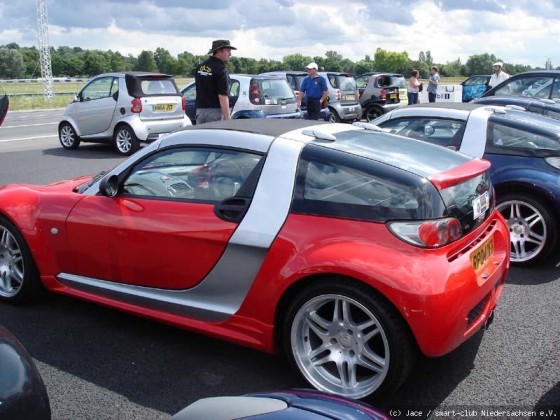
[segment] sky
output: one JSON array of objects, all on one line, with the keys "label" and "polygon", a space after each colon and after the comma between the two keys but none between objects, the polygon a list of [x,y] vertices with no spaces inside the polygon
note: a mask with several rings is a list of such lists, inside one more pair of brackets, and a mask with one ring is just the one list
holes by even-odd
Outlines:
[{"label": "sky", "polygon": [[[507,63],[544,67],[548,58],[554,67],[560,66],[560,0],[238,0],[47,0],[49,44],[54,47],[64,46],[117,51],[125,55],[137,55],[142,51],[164,47],[174,56],[185,51],[198,55],[206,55],[214,39],[228,39],[238,50],[233,53],[240,57],[260,58],[280,60],[285,56],[298,53],[311,57],[320,56],[332,50],[355,62],[369,55],[372,59],[378,47],[393,52],[407,52],[410,59],[417,60],[420,52],[430,51],[433,61],[441,65],[459,59],[464,63],[472,55],[488,53]],[[15,43],[25,47],[38,46],[36,0],[0,0],[0,45]]]}]

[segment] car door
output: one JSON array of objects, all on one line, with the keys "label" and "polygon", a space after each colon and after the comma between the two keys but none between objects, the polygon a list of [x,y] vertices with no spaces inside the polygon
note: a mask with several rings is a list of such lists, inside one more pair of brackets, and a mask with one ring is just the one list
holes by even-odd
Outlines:
[{"label": "car door", "polygon": [[67,220],[67,232],[72,264],[64,268],[65,272],[88,278],[173,290],[191,288],[200,282],[218,262],[249,204],[254,188],[248,188],[245,183],[254,181],[253,171],[259,171],[262,156],[245,151],[207,147],[178,147],[158,152],[138,162],[120,183],[119,193],[114,197],[99,195],[86,196],[74,207]]},{"label": "car door", "polygon": [[92,135],[104,132],[109,129],[115,110],[117,102],[119,86],[119,79],[111,75],[106,77],[99,77],[93,80],[82,89],[77,96],[76,113],[74,116],[77,130],[81,136]]},{"label": "car door", "polygon": [[191,82],[187,87],[183,89],[182,94],[185,99],[186,103],[186,113],[190,120],[193,125],[196,124],[196,84]]}]

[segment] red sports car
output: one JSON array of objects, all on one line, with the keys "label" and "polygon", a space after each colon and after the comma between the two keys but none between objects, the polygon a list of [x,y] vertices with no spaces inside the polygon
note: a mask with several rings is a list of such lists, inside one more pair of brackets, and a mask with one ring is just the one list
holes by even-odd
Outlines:
[{"label": "red sports car", "polygon": [[107,173],[40,186],[8,185],[0,188],[0,299],[18,304],[39,297],[45,290],[70,295],[269,352],[282,352],[311,385],[320,390],[357,399],[397,389],[412,370],[418,350],[428,356],[442,356],[459,346],[490,320],[509,270],[509,231],[503,218],[495,208],[494,190],[488,175],[489,163],[436,146],[385,133],[368,124],[333,124],[302,120],[234,120],[189,127],[150,144]]}]

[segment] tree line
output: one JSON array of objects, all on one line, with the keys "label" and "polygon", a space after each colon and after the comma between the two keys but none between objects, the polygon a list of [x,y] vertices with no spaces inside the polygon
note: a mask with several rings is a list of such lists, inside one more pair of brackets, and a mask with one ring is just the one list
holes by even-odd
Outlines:
[{"label": "tree line", "polygon": [[[304,70],[306,65],[312,61],[316,62],[321,70],[345,72],[358,75],[371,71],[379,71],[400,73],[408,77],[413,69],[418,69],[422,78],[428,78],[431,65],[437,65],[440,75],[447,77],[466,77],[476,74],[492,74],[492,64],[500,59],[493,54],[471,55],[464,64],[460,59],[443,64],[434,62],[430,51],[420,52],[416,60],[411,59],[406,52],[393,52],[378,48],[372,58],[368,55],[355,63],[335,51],[327,51],[324,56],[309,57],[298,53],[285,56],[280,60],[247,58],[232,55],[227,65],[230,73],[258,74],[262,72],[284,70]],[[154,51],[144,50],[137,57],[130,54],[126,56],[114,51],[86,50],[79,47],[62,46],[57,48],[51,47],[51,64],[53,77],[90,77],[98,74],[115,71],[139,71],[160,72],[180,77],[193,77],[197,64],[209,57],[206,55],[194,55],[186,50],[175,57],[166,49],[159,47]],[[39,50],[35,47],[21,47],[15,43],[0,46],[0,79],[32,78],[41,77]],[[530,66],[504,62],[505,69],[510,75],[534,69]]]}]

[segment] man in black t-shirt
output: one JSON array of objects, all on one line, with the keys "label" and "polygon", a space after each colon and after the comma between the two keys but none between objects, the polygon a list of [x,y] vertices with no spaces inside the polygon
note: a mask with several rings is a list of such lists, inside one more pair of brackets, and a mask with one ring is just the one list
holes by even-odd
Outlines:
[{"label": "man in black t-shirt", "polygon": [[231,55],[231,50],[237,49],[231,45],[229,40],[214,40],[211,48],[208,53],[213,55],[202,63],[198,65],[195,72],[196,94],[196,123],[201,124],[207,122],[231,119],[229,103],[229,76],[225,65]]}]

